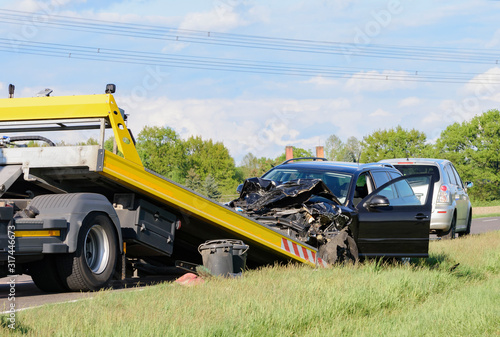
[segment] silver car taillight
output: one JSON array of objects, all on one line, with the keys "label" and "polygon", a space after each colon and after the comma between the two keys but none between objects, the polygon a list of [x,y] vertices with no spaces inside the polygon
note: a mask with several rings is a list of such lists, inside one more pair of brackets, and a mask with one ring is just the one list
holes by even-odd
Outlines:
[{"label": "silver car taillight", "polygon": [[450,197],[450,193],[449,189],[447,185],[441,185],[437,197],[437,203],[450,203],[451,198]]}]

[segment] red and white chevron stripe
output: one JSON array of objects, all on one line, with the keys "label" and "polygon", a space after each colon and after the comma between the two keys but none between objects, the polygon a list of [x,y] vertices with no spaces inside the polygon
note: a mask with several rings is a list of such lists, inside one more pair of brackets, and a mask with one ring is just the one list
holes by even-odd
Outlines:
[{"label": "red and white chevron stripe", "polygon": [[316,265],[324,267],[328,267],[328,264],[320,258],[316,256],[316,252],[301,246],[292,241],[282,237],[281,248],[290,253],[303,259],[307,260]]}]

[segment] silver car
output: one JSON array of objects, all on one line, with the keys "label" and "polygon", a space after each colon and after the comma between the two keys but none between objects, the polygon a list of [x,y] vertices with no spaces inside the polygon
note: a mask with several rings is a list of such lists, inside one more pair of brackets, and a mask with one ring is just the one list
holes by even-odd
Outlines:
[{"label": "silver car", "polygon": [[450,161],[442,159],[414,158],[399,158],[395,159],[382,160],[381,162],[391,164],[404,175],[428,173],[433,174],[435,181],[430,228],[431,232],[444,239],[451,239],[455,237],[455,233],[461,236],[470,234],[472,211],[471,203],[466,189],[472,187],[472,183],[467,181],[464,185],[456,169]]}]

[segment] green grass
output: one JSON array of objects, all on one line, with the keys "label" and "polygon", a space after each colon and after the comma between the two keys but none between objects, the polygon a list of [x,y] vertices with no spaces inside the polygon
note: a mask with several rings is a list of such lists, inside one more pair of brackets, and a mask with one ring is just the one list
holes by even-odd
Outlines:
[{"label": "green grass", "polygon": [[[339,266],[332,269],[315,269],[302,265],[274,266],[246,272],[242,279],[209,279],[202,285],[187,287],[171,283],[145,287],[139,291],[117,292],[101,291],[92,299],[73,303],[53,304],[16,313],[18,329],[9,334],[36,336],[314,336],[500,336],[500,231],[448,241],[431,242],[431,254],[429,259],[416,259],[407,264],[370,261],[354,266]],[[1,321],[0,334],[9,335],[4,316]]]},{"label": "green grass", "polygon": [[500,213],[496,213],[482,214],[474,214],[473,212],[472,218],[474,219],[478,218],[493,217],[500,217]]},{"label": "green grass", "polygon": [[483,201],[477,200],[471,200],[472,207],[485,207],[496,206],[500,206],[500,200]]}]

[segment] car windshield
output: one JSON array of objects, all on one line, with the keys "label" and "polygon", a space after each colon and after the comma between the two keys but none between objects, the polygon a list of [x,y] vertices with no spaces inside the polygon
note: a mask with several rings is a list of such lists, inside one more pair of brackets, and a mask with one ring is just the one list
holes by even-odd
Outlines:
[{"label": "car windshield", "polygon": [[409,164],[405,164],[403,165],[394,165],[394,167],[400,171],[405,176],[417,174],[432,174],[434,177],[434,181],[436,182],[440,180],[440,175],[438,167],[437,167],[433,165],[418,165],[414,164],[408,165]]},{"label": "car windshield", "polygon": [[262,178],[271,180],[282,183],[288,181],[299,179],[321,179],[338,199],[343,204],[345,204],[349,187],[352,179],[352,175],[344,173],[329,171],[325,171],[305,169],[294,169],[276,168],[265,174]]}]

